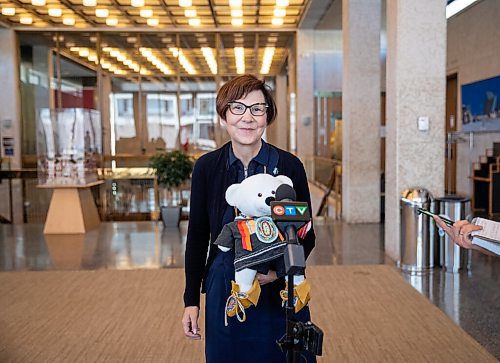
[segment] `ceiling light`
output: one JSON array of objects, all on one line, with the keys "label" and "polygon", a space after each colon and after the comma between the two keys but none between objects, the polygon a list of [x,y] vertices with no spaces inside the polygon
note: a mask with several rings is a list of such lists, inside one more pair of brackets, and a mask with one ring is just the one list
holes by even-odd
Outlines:
[{"label": "ceiling light", "polygon": [[188,19],[188,22],[190,26],[199,26],[201,24],[201,20],[198,18],[192,18]]},{"label": "ceiling light", "polygon": [[44,6],[46,5],[46,1],[44,0],[33,0],[31,1],[32,5],[37,6]]},{"label": "ceiling light", "polygon": [[272,25],[278,25],[276,26],[283,25],[284,21],[283,18],[273,18],[272,21]]},{"label": "ceiling light", "polygon": [[447,19],[453,16],[463,10],[477,1],[478,0],[456,0],[454,1],[449,3],[446,7],[446,17]]},{"label": "ceiling light", "polygon": [[207,62],[212,73],[213,74],[217,74],[217,63],[215,59],[213,50],[211,48],[207,47],[202,47],[201,50],[204,57]]},{"label": "ceiling light", "polygon": [[229,0],[229,3],[230,7],[241,7],[242,5],[242,0]]},{"label": "ceiling light", "polygon": [[244,48],[242,47],[235,47],[234,50],[235,59],[237,71],[238,74],[244,74],[245,72],[245,65],[244,52]]},{"label": "ceiling light", "polygon": [[73,52],[79,52],[80,48],[78,47],[76,47],[72,46],[71,48],[70,46],[70,51]]},{"label": "ceiling light", "polygon": [[242,26],[243,24],[243,19],[241,18],[235,18],[231,19],[231,24],[234,26]]},{"label": "ceiling light", "polygon": [[118,18],[113,17],[109,17],[107,18],[106,19],[106,25],[110,26],[114,26],[118,25],[119,21]]},{"label": "ceiling light", "polygon": [[118,49],[114,49],[109,52],[111,56],[116,58],[117,57],[121,54],[119,50]]},{"label": "ceiling light", "polygon": [[131,6],[136,7],[143,7],[145,3],[144,0],[131,0]]},{"label": "ceiling light", "polygon": [[97,0],[82,0],[82,3],[84,6],[93,7],[97,5]]},{"label": "ceiling light", "polygon": [[243,10],[241,9],[231,9],[231,16],[234,17],[242,17],[243,15]]},{"label": "ceiling light", "polygon": [[275,50],[275,48],[273,47],[266,47],[264,51],[263,59],[262,61],[262,65],[260,71],[261,74],[268,74],[271,66]]},{"label": "ceiling light", "polygon": [[185,17],[195,17],[197,16],[197,12],[196,9],[187,9],[184,11]]},{"label": "ceiling light", "polygon": [[127,43],[131,43],[132,44],[136,42],[137,40],[137,38],[135,37],[127,37],[126,39]]},{"label": "ceiling light", "polygon": [[66,25],[70,26],[74,25],[76,21],[74,17],[72,16],[64,16],[62,20],[63,24]]},{"label": "ceiling light", "polygon": [[19,20],[20,23],[23,24],[27,25],[32,24],[33,20],[31,16],[27,15],[22,15]]},{"label": "ceiling light", "polygon": [[289,6],[289,0],[276,0],[276,6],[281,7],[285,7]]},{"label": "ceiling light", "polygon": [[89,49],[85,48],[81,48],[79,51],[79,56],[84,57],[88,57],[90,54]]},{"label": "ceiling light", "polygon": [[286,15],[286,9],[280,8],[276,8],[274,11],[274,16],[277,17],[285,17]]},{"label": "ceiling light", "polygon": [[101,59],[101,66],[103,69],[107,69],[111,67],[111,64],[109,62],[103,61]]},{"label": "ceiling light", "polygon": [[105,47],[102,48],[102,51],[108,53],[112,51],[113,49],[113,48],[105,46]]},{"label": "ceiling light", "polygon": [[48,15],[54,17],[60,17],[62,14],[62,9],[60,8],[49,8],[48,11]]},{"label": "ceiling light", "polygon": [[158,26],[159,24],[159,19],[157,18],[148,18],[147,20],[147,24],[150,26]]},{"label": "ceiling light", "polygon": [[12,7],[5,7],[7,8],[2,8],[1,11],[2,15],[8,16],[12,16],[15,15],[16,11],[16,9]]},{"label": "ceiling light", "polygon": [[140,16],[144,18],[148,18],[153,16],[153,10],[148,8],[142,8],[144,9],[140,9]]},{"label": "ceiling light", "polygon": [[91,54],[88,56],[88,60],[92,62],[98,61],[97,60],[97,55],[95,54]]},{"label": "ceiling light", "polygon": [[96,17],[105,18],[107,18],[109,15],[109,10],[106,8],[97,8],[95,11],[95,13]]},{"label": "ceiling light", "polygon": [[192,0],[179,0],[179,6],[182,7],[188,7],[192,6]]}]

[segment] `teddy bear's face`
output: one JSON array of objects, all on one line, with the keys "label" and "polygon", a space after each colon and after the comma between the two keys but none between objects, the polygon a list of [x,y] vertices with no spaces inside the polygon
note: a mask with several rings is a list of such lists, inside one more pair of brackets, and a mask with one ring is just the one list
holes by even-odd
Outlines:
[{"label": "teddy bear's face", "polygon": [[275,200],[276,189],[283,184],[293,185],[292,181],[287,176],[279,176],[275,177],[268,174],[257,174],[247,178],[241,183],[231,185],[226,192],[226,199],[229,205],[237,207],[245,216],[252,217],[257,217],[271,215],[270,202]]}]

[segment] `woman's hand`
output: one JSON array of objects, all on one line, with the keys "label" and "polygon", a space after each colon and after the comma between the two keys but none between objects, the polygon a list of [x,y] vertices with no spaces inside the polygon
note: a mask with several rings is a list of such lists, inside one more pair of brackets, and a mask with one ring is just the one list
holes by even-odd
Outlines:
[{"label": "woman's hand", "polygon": [[434,218],[439,227],[445,231],[449,235],[453,242],[462,247],[468,249],[476,249],[476,246],[472,244],[471,233],[474,231],[481,230],[483,227],[472,224],[465,220],[460,220],[456,222],[451,226],[446,225],[438,216],[434,216]]},{"label": "woman's hand", "polygon": [[195,306],[188,306],[190,307],[185,307],[183,316],[182,321],[183,328],[185,336],[191,339],[196,340],[202,339],[200,333],[199,335],[200,330],[198,326],[199,311],[199,307]]},{"label": "woman's hand", "polygon": [[257,273],[256,276],[258,280],[260,285],[264,285],[272,282],[276,280],[277,278],[276,272],[271,270],[269,270],[267,274],[263,274]]}]

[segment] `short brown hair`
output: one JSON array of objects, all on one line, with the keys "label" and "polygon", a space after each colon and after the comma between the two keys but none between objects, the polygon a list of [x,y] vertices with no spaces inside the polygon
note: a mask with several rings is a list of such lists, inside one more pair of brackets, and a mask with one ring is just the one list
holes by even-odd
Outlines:
[{"label": "short brown hair", "polygon": [[252,75],[243,75],[232,79],[221,87],[217,95],[216,102],[216,109],[218,114],[222,119],[226,120],[226,114],[229,108],[229,103],[236,100],[244,97],[249,93],[256,90],[262,91],[265,101],[268,106],[266,113],[267,117],[267,125],[270,125],[275,119],[277,115],[277,108],[274,100],[271,94],[269,86],[266,85],[265,82]]}]

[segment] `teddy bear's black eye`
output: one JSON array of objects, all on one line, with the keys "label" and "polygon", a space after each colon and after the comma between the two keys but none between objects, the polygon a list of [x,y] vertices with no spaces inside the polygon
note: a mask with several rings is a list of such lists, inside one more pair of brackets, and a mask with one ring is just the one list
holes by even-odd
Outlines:
[{"label": "teddy bear's black eye", "polygon": [[262,193],[258,193],[258,197],[262,197]]},{"label": "teddy bear's black eye", "polygon": [[273,195],[275,195],[276,192],[274,190],[270,193]]}]

